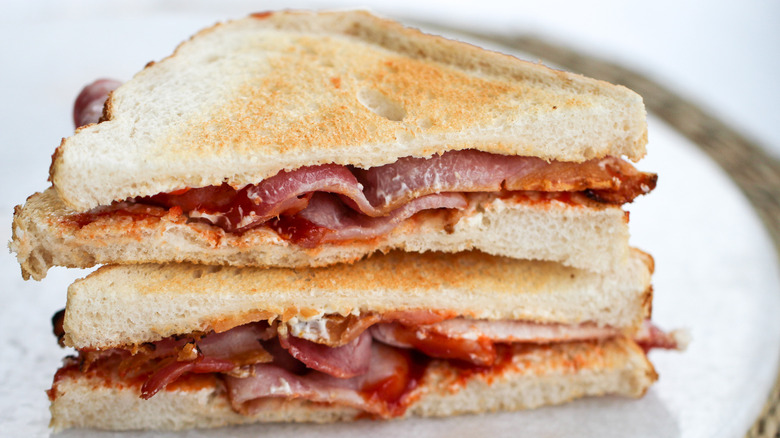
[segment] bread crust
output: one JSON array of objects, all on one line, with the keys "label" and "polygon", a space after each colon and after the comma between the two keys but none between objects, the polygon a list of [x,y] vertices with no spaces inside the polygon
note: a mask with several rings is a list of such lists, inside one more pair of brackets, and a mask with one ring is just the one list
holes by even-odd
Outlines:
[{"label": "bread crust", "polygon": [[372,253],[399,249],[411,252],[439,251],[452,252],[476,249],[492,254],[516,258],[557,261],[565,265],[600,272],[606,272],[625,263],[629,256],[627,216],[620,207],[593,208],[553,202],[541,203],[494,200],[487,204],[477,206],[453,223],[450,214],[444,211],[424,212],[404,222],[386,236],[369,240],[322,245],[314,249],[306,249],[290,243],[266,228],[259,228],[237,235],[203,223],[188,223],[183,215],[171,211],[161,217],[134,218],[128,216],[104,217],[84,227],[68,217],[76,212],[67,208],[52,188],[29,197],[25,205],[15,207],[11,249],[17,256],[24,278],[43,279],[51,266],[86,268],[100,264],[113,264],[190,262],[210,265],[299,267],[326,266],[338,263],[352,263]]},{"label": "bread crust", "polygon": [[349,164],[364,168],[390,163],[404,156],[427,157],[447,151],[470,148],[503,155],[519,155],[578,162],[607,155],[624,156],[636,161],[646,153],[646,114],[641,97],[626,88],[552,69],[466,44],[423,33],[361,11],[323,13],[280,12],[223,23],[202,31],[178,47],[172,56],[150,65],[113,93],[105,107],[105,121],[79,129],[72,137],[65,139],[55,154],[50,177],[66,204],[78,212],[132,197],[227,183],[237,187],[256,183],[282,170],[325,163]]},{"label": "bread crust", "polygon": [[[413,402],[405,416],[438,417],[461,414],[526,409],[562,403],[581,397],[614,394],[630,397],[640,397],[657,378],[657,374],[641,349],[630,339],[621,337],[603,342],[580,342],[525,348],[515,354],[511,365],[496,373],[474,373],[465,378],[445,361],[434,361],[411,396]],[[244,416],[234,412],[216,380],[203,379],[189,386],[173,385],[148,400],[139,399],[139,387],[104,376],[98,378],[78,373],[71,373],[61,377],[52,388],[51,425],[56,431],[73,427],[118,430],[144,429],[177,430],[262,422],[312,422],[317,423],[356,420],[361,413],[353,408],[316,404],[299,400],[277,400],[253,416]]]},{"label": "bread crust", "polygon": [[450,254],[433,253],[415,254],[392,252],[385,255],[376,255],[351,265],[298,269],[280,268],[260,269],[206,266],[185,264],[121,266],[105,266],[70,286],[64,322],[65,344],[79,348],[111,348],[156,341],[166,337],[194,332],[224,331],[232,327],[259,320],[309,320],[327,315],[353,315],[399,311],[432,310],[448,315],[491,320],[516,320],[573,325],[587,323],[613,327],[632,333],[649,316],[650,274],[645,260],[636,253],[624,266],[603,275],[565,267],[560,264],[496,257],[477,252]]}]

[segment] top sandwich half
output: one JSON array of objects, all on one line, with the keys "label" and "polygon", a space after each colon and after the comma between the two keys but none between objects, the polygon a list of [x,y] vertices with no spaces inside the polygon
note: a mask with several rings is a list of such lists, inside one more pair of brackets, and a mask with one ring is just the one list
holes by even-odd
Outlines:
[{"label": "top sandwich half", "polygon": [[172,56],[151,64],[109,96],[101,122],[80,129],[56,150],[51,168],[51,181],[67,207],[81,212],[118,201],[225,184],[236,189],[261,182],[283,171],[325,164],[348,165],[361,170],[396,162],[403,157],[430,158],[449,151],[470,149],[495,154],[577,163],[612,156],[637,160],[645,155],[646,133],[645,110],[640,96],[623,87],[555,70],[459,42],[425,34],[364,12],[284,12],[257,15],[205,29],[178,47]]},{"label": "top sandwich half", "polygon": [[641,98],[630,90],[410,29],[367,13],[354,12],[285,12],[261,14],[207,28],[179,46],[172,56],[152,64],[107,96],[100,121],[80,128],[56,149],[51,168],[52,189],[34,195],[15,210],[11,248],[16,253],[25,278],[42,279],[51,266],[88,267],[98,264],[166,263],[175,262],[239,266],[308,267],[355,261],[373,252],[399,249],[411,252],[476,250],[519,259],[547,260],[602,273],[628,261],[628,216],[621,206],[654,189],[657,175],[637,170],[630,162],[645,155],[646,115]]}]

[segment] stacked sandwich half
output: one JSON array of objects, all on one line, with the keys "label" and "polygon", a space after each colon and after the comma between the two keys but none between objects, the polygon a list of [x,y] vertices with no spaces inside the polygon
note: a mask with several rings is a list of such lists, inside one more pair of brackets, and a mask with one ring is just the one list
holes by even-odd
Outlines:
[{"label": "stacked sandwich half", "polygon": [[437,416],[534,407],[602,393],[640,397],[657,378],[645,350],[676,343],[650,324],[652,258],[628,245],[628,216],[621,206],[652,190],[657,178],[630,165],[645,154],[646,126],[642,98],[626,89],[419,32],[363,12],[315,13],[285,12],[258,14],[201,31],[164,60],[151,64],[107,97],[100,122],[81,127],[56,149],[51,168],[52,187],[16,209],[12,244],[26,278],[42,279],[51,266],[86,267],[107,264],[69,287],[66,310],[53,321],[61,343],[78,350],[56,374],[50,393],[53,427],[182,429],[262,421],[325,421],[417,415]]}]

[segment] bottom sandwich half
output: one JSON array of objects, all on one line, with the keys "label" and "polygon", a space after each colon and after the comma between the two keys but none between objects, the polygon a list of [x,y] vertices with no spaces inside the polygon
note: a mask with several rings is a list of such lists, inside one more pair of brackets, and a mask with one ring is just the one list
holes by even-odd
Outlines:
[{"label": "bottom sandwich half", "polygon": [[[613,394],[639,398],[657,378],[655,371],[642,350],[631,339],[620,337],[605,341],[583,341],[541,346],[517,347],[500,365],[486,368],[468,367],[445,360],[432,360],[421,374],[401,384],[412,387],[400,399],[392,400],[395,395],[381,384],[356,393],[360,397],[376,401],[385,397],[407,416],[449,416],[457,414],[526,409],[562,403],[581,397]],[[148,400],[140,399],[141,383],[137,380],[127,380],[105,370],[93,369],[85,373],[72,366],[61,369],[50,393],[52,418],[51,426],[55,429],[82,427],[117,430],[136,429],[153,429],[174,430],[215,427],[256,422],[323,422],[348,421],[367,417],[364,410],[347,404],[311,401],[301,397],[281,397],[295,384],[280,377],[272,383],[271,391],[276,394],[256,403],[248,413],[239,413],[232,407],[224,381],[215,374],[193,374],[172,384]]]},{"label": "bottom sandwich half", "polygon": [[53,428],[86,427],[108,429],[178,429],[273,421],[325,422],[369,418],[384,419],[411,416],[438,416],[530,408],[559,403],[586,396],[609,394],[640,397],[657,377],[645,354],[649,348],[677,348],[680,343],[675,334],[664,334],[650,323],[652,291],[650,284],[652,258],[635,250],[627,263],[608,273],[592,273],[548,262],[516,260],[477,253],[376,255],[350,266],[298,269],[257,269],[187,265],[107,266],[70,286],[66,310],[54,317],[55,332],[63,345],[77,349],[56,374],[50,393]]}]

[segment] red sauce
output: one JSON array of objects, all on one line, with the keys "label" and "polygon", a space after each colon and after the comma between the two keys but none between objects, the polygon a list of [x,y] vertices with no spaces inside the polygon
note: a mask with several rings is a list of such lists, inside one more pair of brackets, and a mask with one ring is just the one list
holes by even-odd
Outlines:
[{"label": "red sauce", "polygon": [[206,373],[200,374],[186,373],[170,384],[164,390],[173,391],[191,391],[215,387],[218,377],[217,373]]},{"label": "red sauce", "polygon": [[[422,381],[430,361],[428,357],[412,350],[405,350],[397,349],[398,353],[403,354],[405,360],[402,366],[397,367],[395,375],[369,385],[364,385],[360,390],[362,397],[369,402],[381,403],[383,407],[381,416],[386,418],[401,416],[415,399],[409,396],[413,390],[419,386]],[[376,416],[366,413],[365,417],[372,418]]]},{"label": "red sauce", "polygon": [[239,198],[243,191],[238,191],[228,184],[224,183],[219,186],[211,186],[199,188],[186,188],[167,193],[162,193],[149,197],[139,197],[133,201],[137,203],[155,205],[165,208],[176,207],[180,207],[183,212],[189,212],[195,210],[201,210],[211,212],[226,212],[232,208],[236,202],[240,202]]},{"label": "red sauce", "polygon": [[506,344],[495,344],[496,356],[496,360],[489,365],[481,365],[465,361],[449,361],[450,365],[456,370],[456,385],[463,386],[468,383],[474,376],[479,375],[490,378],[497,377],[511,365],[515,346]]},{"label": "red sauce", "polygon": [[121,355],[111,355],[99,358],[94,361],[87,364],[84,360],[80,353],[79,358],[71,356],[66,359],[64,365],[55,373],[52,388],[46,392],[52,401],[56,398],[57,388],[58,384],[67,378],[74,378],[80,375],[92,379],[102,379],[105,385],[115,384],[120,381],[122,386],[126,387],[130,386],[140,388],[146,380],[148,374],[129,375],[121,377],[117,373],[119,365],[121,361]]},{"label": "red sauce", "polygon": [[528,191],[503,191],[499,196],[500,200],[522,202],[526,204],[549,204],[553,202],[557,202],[565,204],[572,207],[585,206],[595,207],[604,205],[592,200],[583,194],[583,192],[550,192]]},{"label": "red sauce", "polygon": [[55,374],[53,382],[55,384],[62,380],[66,376],[73,373],[77,373],[80,371],[79,367],[79,363],[77,359],[73,356],[69,356],[65,358],[63,366],[59,368]]},{"label": "red sauce", "polygon": [[118,208],[108,208],[95,210],[88,212],[69,215],[63,218],[63,222],[72,224],[80,229],[102,219],[120,220],[124,218],[127,218],[133,221],[142,221],[152,219],[159,219],[166,215],[182,215],[182,210],[177,207],[173,207],[167,210],[162,208],[143,204],[137,204],[127,205],[123,203]]},{"label": "red sauce", "polygon": [[[147,381],[151,374],[147,369],[143,372],[122,373],[120,368],[121,362],[119,357],[104,357],[90,364],[86,369],[84,363],[78,358],[72,356],[67,358],[64,364],[55,374],[52,386],[46,393],[51,402],[57,398],[57,385],[67,378],[75,378],[80,375],[89,378],[103,380],[105,385],[114,385],[123,388],[142,388]],[[217,377],[216,373],[185,373],[167,386],[164,390],[179,390],[196,390],[214,386]]]},{"label": "red sauce", "polygon": [[304,218],[297,215],[292,216],[281,216],[272,219],[266,224],[283,239],[305,248],[314,248],[330,230],[319,226]]},{"label": "red sauce", "polygon": [[454,359],[488,366],[494,363],[497,357],[495,345],[490,339],[483,337],[474,340],[470,339],[454,338],[435,332],[420,332],[416,328],[397,325],[394,330],[395,337],[401,342],[411,345],[417,350],[431,357],[449,359]]}]

